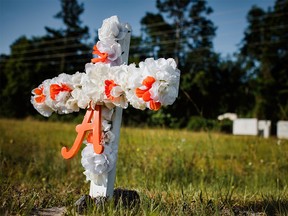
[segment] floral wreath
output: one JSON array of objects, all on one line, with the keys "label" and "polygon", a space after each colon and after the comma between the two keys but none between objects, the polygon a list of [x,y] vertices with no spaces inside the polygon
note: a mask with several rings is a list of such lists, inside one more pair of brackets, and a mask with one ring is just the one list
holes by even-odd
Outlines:
[{"label": "floral wreath", "polygon": [[63,73],[54,78],[46,80],[36,88],[32,90],[31,102],[36,110],[43,116],[48,117],[54,112],[61,114],[68,114],[73,112],[77,112],[81,109],[93,108],[97,105],[102,105],[102,132],[101,141],[105,147],[102,154],[95,153],[91,144],[91,132],[87,137],[86,142],[87,146],[82,150],[82,164],[85,169],[84,173],[88,179],[99,185],[106,185],[102,174],[106,174],[114,167],[117,155],[117,150],[113,150],[114,135],[111,131],[111,121],[115,106],[126,109],[129,104],[135,108],[143,110],[146,108],[157,111],[163,106],[172,105],[178,95],[180,72],[177,68],[176,63],[172,58],[166,59],[162,58],[155,60],[152,58],[148,58],[144,61],[139,63],[139,68],[134,64],[122,64],[122,48],[119,42],[125,38],[130,32],[130,28],[128,24],[120,23],[117,15],[104,20],[102,26],[98,31],[99,41],[93,46],[93,54],[98,56],[90,60],[92,62],[85,65],[85,72],[77,72],[71,75]]}]

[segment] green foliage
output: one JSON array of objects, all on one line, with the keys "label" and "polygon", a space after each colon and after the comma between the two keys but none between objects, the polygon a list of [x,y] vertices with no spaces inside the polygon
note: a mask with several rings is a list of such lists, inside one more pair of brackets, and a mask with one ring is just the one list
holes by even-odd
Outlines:
[{"label": "green foliage", "polygon": [[[69,74],[84,70],[84,66],[87,61],[91,56],[89,52],[90,48],[84,42],[89,36],[89,30],[87,26],[81,26],[82,23],[80,19],[80,15],[84,12],[84,4],[79,4],[77,0],[61,0],[61,11],[56,14],[55,18],[62,20],[65,27],[64,29],[54,29],[49,27],[45,27],[48,34],[47,38],[52,41],[58,42],[50,44],[50,46],[54,52],[50,53],[50,55],[55,55],[60,57],[58,65],[59,71],[58,73],[63,72],[69,73]],[[58,49],[60,45],[61,49]]]},{"label": "green foliage", "polygon": [[[204,132],[198,133],[182,130],[146,129],[122,128],[119,152],[117,164],[116,187],[137,190],[140,195],[141,201],[139,208],[127,209],[120,205],[117,209],[113,205],[97,208],[91,205],[88,210],[88,215],[224,215],[250,214],[287,215],[288,193],[287,189],[288,181],[287,167],[288,155],[288,142],[284,140],[278,140],[274,138],[264,139],[259,137],[235,136]],[[76,136],[75,125],[71,124],[31,121],[19,121],[0,119],[0,194],[0,215],[29,215],[32,209],[66,206],[69,215],[75,213],[74,202],[84,194],[88,194],[89,186],[85,179],[80,161],[80,153],[71,160],[64,160],[61,156],[60,152],[62,145],[71,146]]]},{"label": "green foliage", "polygon": [[31,90],[34,86],[33,82],[39,77],[40,70],[43,69],[40,64],[36,64],[32,61],[27,61],[27,54],[30,50],[34,48],[32,41],[23,36],[18,39],[11,47],[11,54],[8,58],[4,60],[3,65],[3,75],[5,82],[1,89],[1,108],[2,108],[0,112],[2,116],[11,117],[22,117],[26,115],[31,112],[31,108],[30,100]]},{"label": "green foliage", "polygon": [[233,129],[233,121],[226,119],[223,120],[219,122],[218,123],[219,131],[225,133],[231,134]]},{"label": "green foliage", "polygon": [[148,53],[156,58],[163,57],[168,58],[173,57],[176,61],[181,71],[181,82],[179,93],[179,101],[163,111],[166,115],[170,114],[172,119],[176,119],[181,123],[177,126],[186,126],[187,118],[192,115],[203,115],[208,118],[217,116],[218,107],[211,109],[211,104],[216,105],[213,101],[217,100],[214,84],[214,79],[218,74],[217,66],[219,62],[219,58],[217,54],[213,52],[213,45],[212,40],[215,35],[216,29],[213,22],[207,18],[213,12],[212,8],[208,6],[206,1],[184,1],[156,0],[156,6],[159,13],[148,13],[143,17],[141,21],[143,32],[143,43],[151,49]]},{"label": "green foliage", "polygon": [[189,120],[187,125],[187,129],[194,131],[204,131],[213,130],[217,130],[217,122],[216,120],[206,119],[200,116],[191,116]]},{"label": "green foliage", "polygon": [[130,43],[129,56],[128,63],[134,63],[138,65],[140,61],[144,60],[145,58],[144,53],[145,55],[145,47],[141,46],[141,37],[132,35],[131,38]]},{"label": "green foliage", "polygon": [[245,59],[246,69],[252,76],[249,82],[251,88],[254,88],[253,94],[255,99],[254,110],[254,116],[261,118],[266,118],[274,120],[283,119],[287,119],[288,95],[288,71],[287,67],[288,55],[287,35],[288,31],[287,25],[288,13],[287,15],[288,4],[288,0],[276,0],[273,9],[267,11],[255,6],[249,12],[247,16],[248,24],[242,44],[241,53]]},{"label": "green foliage", "polygon": [[[157,112],[144,112],[128,108],[124,113],[124,124],[132,126],[147,125],[159,127],[185,128],[201,130],[209,121],[201,118],[215,119],[219,114],[229,112],[237,113],[239,116],[256,117],[260,119],[269,119],[275,123],[279,120],[288,120],[288,74],[287,11],[288,4],[287,0],[276,0],[273,8],[267,11],[254,5],[247,15],[248,25],[245,31],[241,45],[240,52],[231,57],[224,58],[213,51],[213,39],[216,34],[216,27],[209,18],[213,10],[205,0],[156,0],[157,13],[148,13],[141,19],[142,31],[141,36],[132,36],[131,41],[129,63],[138,63],[148,57],[161,58],[175,58],[181,71],[181,79],[178,99],[172,106],[166,107]],[[91,57],[91,46],[85,43],[89,35],[87,26],[82,24],[80,17],[84,12],[84,5],[76,0],[61,0],[61,10],[54,17],[63,21],[63,27],[57,30],[46,26],[47,34],[43,36],[28,38],[24,36],[19,37],[11,46],[11,55],[0,55],[0,64],[1,85],[0,94],[0,116],[21,118],[37,114],[30,103],[31,90],[40,84],[43,80],[54,77],[63,72],[72,73],[84,70],[84,66]],[[68,116],[52,117],[53,120],[74,120],[74,115]],[[215,123],[211,120],[211,128],[221,129],[223,125]],[[202,116],[197,119],[193,116]]]},{"label": "green foliage", "polygon": [[36,113],[30,102],[31,90],[41,84],[43,80],[54,77],[64,72],[69,73],[73,73],[84,70],[84,65],[90,57],[88,53],[88,46],[82,42],[88,37],[88,27],[82,27],[79,17],[84,12],[83,4],[78,4],[76,0],[70,1],[62,0],[62,10],[56,16],[56,18],[62,19],[65,27],[66,28],[57,30],[46,27],[47,35],[40,37],[34,37],[29,39],[24,36],[19,37],[11,46],[11,52],[10,56],[1,59],[1,93],[0,91],[1,103],[0,116],[11,117],[25,117]]}]

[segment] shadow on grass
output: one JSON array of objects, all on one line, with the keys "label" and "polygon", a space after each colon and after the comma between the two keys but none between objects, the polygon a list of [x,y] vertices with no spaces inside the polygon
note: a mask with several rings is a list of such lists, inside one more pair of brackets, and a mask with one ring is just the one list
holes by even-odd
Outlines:
[{"label": "shadow on grass", "polygon": [[266,198],[261,201],[253,201],[242,204],[238,201],[234,200],[230,200],[229,202],[223,202],[220,200],[215,201],[209,200],[203,200],[201,196],[196,200],[190,201],[186,201],[182,199],[175,201],[171,203],[164,202],[159,198],[150,199],[145,209],[152,209],[152,213],[160,214],[175,215],[223,215],[227,216],[238,215],[250,215],[261,216],[268,215],[266,216],[281,215],[288,215],[288,199],[282,200],[278,200],[270,197]]},{"label": "shadow on grass", "polygon": [[[207,214],[214,215],[248,215],[267,215],[271,216],[276,215],[288,215],[288,200],[268,200],[258,201],[247,203],[242,205],[240,204],[233,204],[232,200],[231,203],[224,203],[216,205],[210,200],[205,203],[201,203],[203,205],[201,209]],[[197,206],[194,210],[192,204],[192,209],[190,209],[186,203],[183,207],[184,213],[191,213],[189,212],[195,213],[195,209],[197,209]]]}]

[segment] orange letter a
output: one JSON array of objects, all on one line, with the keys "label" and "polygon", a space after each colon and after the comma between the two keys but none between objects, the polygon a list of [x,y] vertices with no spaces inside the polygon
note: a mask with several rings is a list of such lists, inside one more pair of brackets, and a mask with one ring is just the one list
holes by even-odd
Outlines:
[{"label": "orange letter a", "polygon": [[92,130],[93,136],[92,141],[95,153],[100,154],[104,151],[104,147],[101,143],[101,125],[102,127],[101,120],[101,105],[96,105],[94,110],[91,108],[88,109],[81,124],[77,125],[76,128],[77,136],[71,149],[69,151],[67,147],[63,147],[61,151],[63,158],[68,159],[72,158],[76,155],[80,148],[87,131],[88,131]]}]

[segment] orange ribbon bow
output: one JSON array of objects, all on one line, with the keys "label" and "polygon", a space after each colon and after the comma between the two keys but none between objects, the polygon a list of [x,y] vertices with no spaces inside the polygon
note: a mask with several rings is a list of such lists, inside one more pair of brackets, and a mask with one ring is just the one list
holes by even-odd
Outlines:
[{"label": "orange ribbon bow", "polygon": [[91,61],[92,63],[103,62],[103,63],[107,61],[108,57],[108,53],[103,53],[99,51],[96,45],[93,46],[93,52],[91,53],[98,55],[98,58],[95,58],[91,59]]},{"label": "orange ribbon bow", "polygon": [[148,76],[143,80],[142,84],[146,87],[144,88],[137,88],[135,94],[136,92],[137,97],[142,98],[145,102],[149,102],[150,109],[157,111],[158,110],[161,108],[161,103],[159,102],[154,101],[151,97],[151,93],[149,91],[152,87],[153,83],[156,81],[154,77]]},{"label": "orange ribbon bow", "polygon": [[57,95],[61,92],[64,91],[66,91],[71,92],[72,90],[68,85],[64,84],[59,85],[57,84],[51,84],[50,87],[50,96],[52,100],[55,100]]}]

